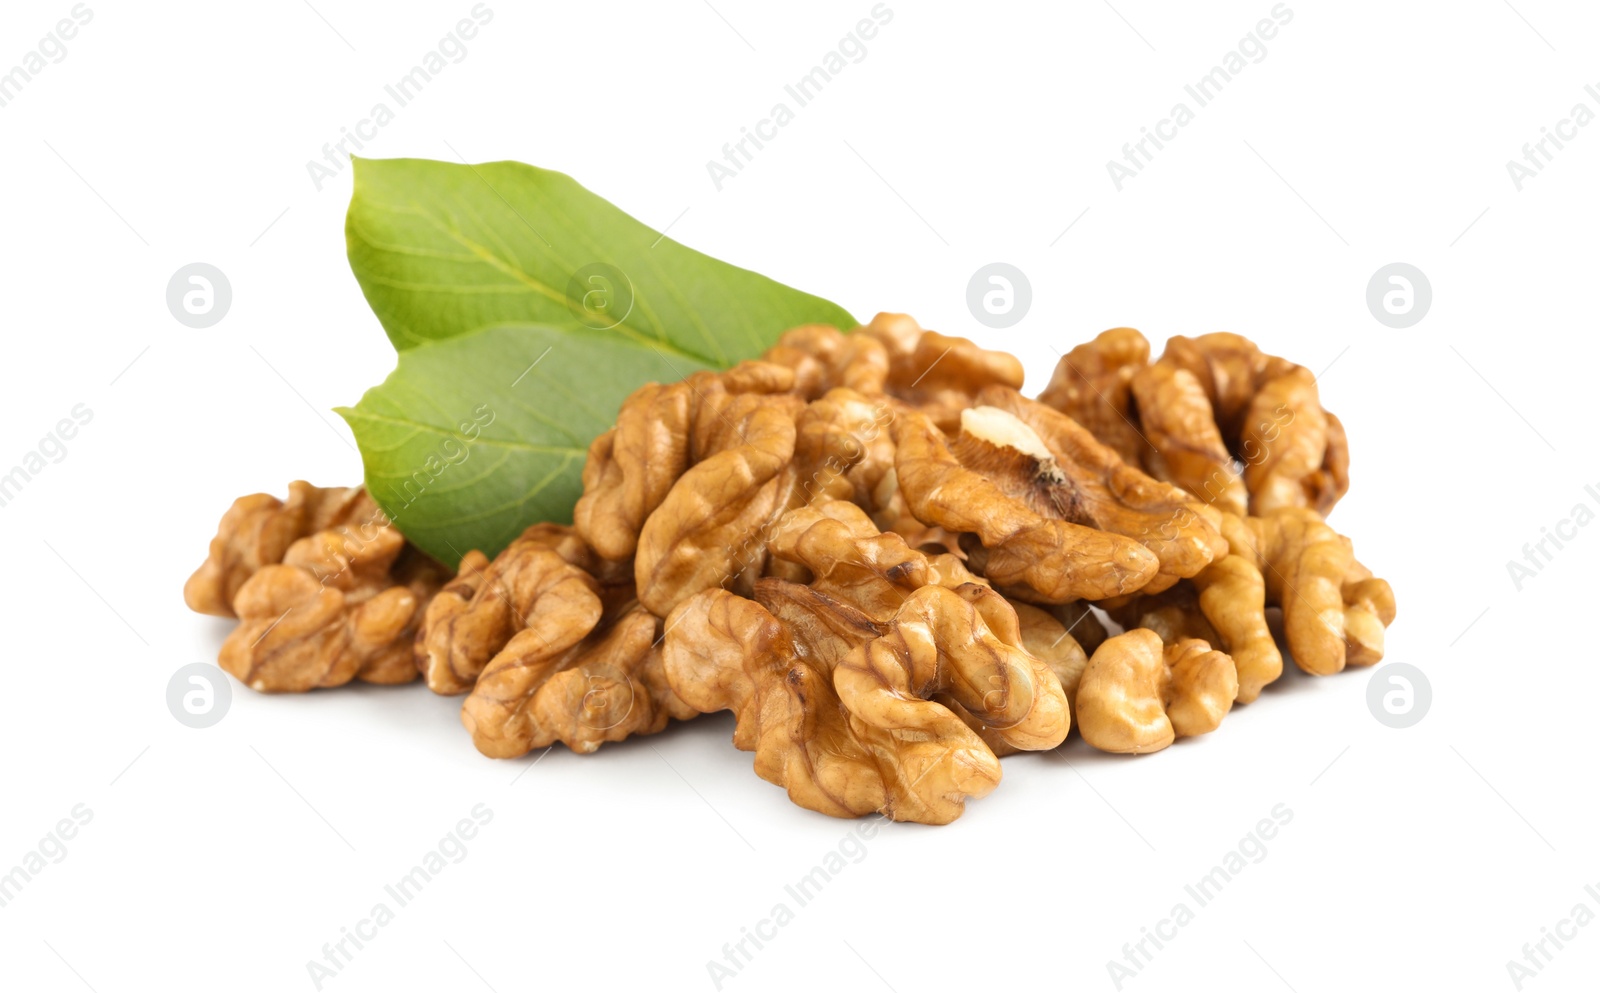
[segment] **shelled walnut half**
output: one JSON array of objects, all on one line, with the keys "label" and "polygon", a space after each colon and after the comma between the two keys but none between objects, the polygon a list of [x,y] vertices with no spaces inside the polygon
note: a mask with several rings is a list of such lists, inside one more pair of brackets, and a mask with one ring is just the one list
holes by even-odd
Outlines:
[{"label": "shelled walnut half", "polygon": [[[312,498],[300,506],[320,508],[296,513],[294,496],[285,508],[258,504],[250,515],[224,517],[223,530],[213,544],[213,555],[185,589],[202,603],[219,589],[217,577],[239,576],[246,562],[256,561],[293,526],[338,522],[294,540],[273,563],[261,564],[238,588],[230,607],[241,622],[222,644],[218,664],[245,684],[261,692],[297,692],[342,685],[355,679],[379,684],[407,683],[417,676],[410,645],[426,604],[449,576],[448,570],[408,543],[360,489],[319,492],[340,494],[333,500]],[[225,550],[248,546],[248,554],[218,553],[219,545]],[[219,560],[229,564],[220,569],[212,568]]]},{"label": "shelled walnut half", "polygon": [[1144,590],[1157,591],[1197,572],[1226,551],[1226,543],[1211,521],[1216,514],[1179,489],[1143,475],[1066,416],[1004,388],[988,388],[978,395],[979,404],[962,412],[959,433],[951,441],[926,418],[911,412],[895,422],[896,472],[910,512],[920,520],[973,538],[962,544],[980,571],[1012,596],[1047,604],[1119,596]]},{"label": "shelled walnut half", "polygon": [[1064,354],[1040,401],[1077,419],[1130,462],[1221,509],[1238,515],[1263,514],[1284,507],[1305,507],[1326,514],[1348,489],[1348,446],[1341,421],[1321,406],[1315,375],[1304,367],[1261,351],[1252,341],[1230,332],[1171,338],[1157,361],[1148,364],[1149,345],[1135,330],[1118,327]]},{"label": "shelled walnut half", "polygon": [[735,745],[754,752],[757,773],[786,789],[794,803],[835,816],[857,816],[876,811],[895,819],[944,824],[960,816],[966,799],[990,793],[1001,777],[998,761],[970,721],[1015,749],[1052,748],[1065,738],[1071,720],[1061,683],[1045,662],[1026,652],[1016,614],[1003,598],[973,578],[950,556],[928,558],[892,534],[880,534],[859,507],[835,502],[795,512],[773,544],[773,554],[805,566],[815,578],[807,585],[769,577],[756,583],[751,600],[723,590],[707,590],[683,602],[668,619],[663,656],[672,688],[698,711],[732,710],[737,718]]}]

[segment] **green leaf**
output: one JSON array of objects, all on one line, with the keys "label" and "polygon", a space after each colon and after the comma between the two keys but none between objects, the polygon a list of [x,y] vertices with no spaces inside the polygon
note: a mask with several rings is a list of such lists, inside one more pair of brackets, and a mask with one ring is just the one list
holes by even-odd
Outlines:
[{"label": "green leaf", "polygon": [[401,357],[393,373],[352,408],[339,408],[362,450],[368,489],[403,534],[443,563],[454,564],[472,547],[494,556],[533,521],[571,522],[589,442],[612,425],[625,397],[647,382],[671,382],[703,369],[725,368],[766,350],[786,329],[815,322],[850,330],[857,322],[839,306],[689,249],[642,224],[564,175],[510,161],[471,166],[407,158],[358,159],[346,230],[351,268]]},{"label": "green leaf", "polygon": [[684,247],[629,216],[564,175],[513,162],[465,165],[410,159],[358,160],[346,230],[351,268],[400,356],[396,370],[352,408],[339,409],[357,436],[371,493],[408,539],[449,565],[473,547],[493,556],[531,522],[570,522],[589,442],[613,424],[624,397],[648,381],[675,381],[697,370],[723,368],[763,352],[787,328],[815,322],[850,330],[857,322],[839,306]]},{"label": "green leaf", "polygon": [[541,520],[568,523],[581,486],[580,475],[590,440],[611,426],[625,396],[643,382],[677,380],[707,365],[600,332],[531,325],[502,325],[420,345],[400,353],[397,368],[354,407],[338,409],[354,431],[363,458],[367,488],[404,535],[434,557],[452,566],[471,548],[493,556],[528,525]]},{"label": "green leaf", "polygon": [[[514,162],[467,165],[415,159],[355,160],[353,195],[346,226],[349,260],[365,296],[398,350],[507,323],[532,323],[576,329],[604,329],[608,337],[652,346],[674,359],[724,367],[763,351],[780,331],[804,323],[825,323],[847,331],[857,323],[839,306],[685,247],[646,226],[565,175]],[[593,266],[611,267],[593,281]]]}]

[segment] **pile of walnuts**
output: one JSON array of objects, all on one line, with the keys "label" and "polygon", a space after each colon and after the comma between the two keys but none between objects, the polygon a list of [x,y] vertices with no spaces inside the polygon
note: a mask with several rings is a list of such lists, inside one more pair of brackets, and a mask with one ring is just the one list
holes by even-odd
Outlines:
[{"label": "pile of walnuts", "polygon": [[1073,727],[1095,749],[1140,754],[1216,729],[1235,702],[1249,703],[1282,674],[1285,647],[1299,668],[1320,675],[1377,662],[1396,609],[1389,585],[1366,570],[1323,517],[1348,488],[1348,452],[1341,422],[1321,407],[1313,375],[1233,334],[1172,338],[1156,361],[1139,332],[1116,328],[1066,354],[1039,400],[1025,398],[1019,361],[885,313],[851,334],[813,325],[790,330],[759,360],[637,390],[590,449],[572,526],[536,522],[494,559],[469,551],[454,576],[405,541],[364,491],[292,484],[288,501],[260,494],[236,500],[184,595],[193,610],[240,618],[220,652],[221,667],[260,692],[422,679],[436,694],[465,695],[461,719],[483,754],[511,758],[559,742],[580,753],[710,711],[733,711],[735,746],[755,753],[755,771],[812,811],[944,824],[1000,783],[999,755],[1059,747]]}]

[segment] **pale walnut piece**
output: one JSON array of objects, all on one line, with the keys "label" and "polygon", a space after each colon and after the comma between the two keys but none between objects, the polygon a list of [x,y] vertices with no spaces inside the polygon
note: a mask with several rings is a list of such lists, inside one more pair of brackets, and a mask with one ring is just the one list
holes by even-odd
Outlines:
[{"label": "pale walnut piece", "polygon": [[1237,684],[1233,661],[1201,640],[1184,638],[1167,645],[1154,630],[1139,628],[1108,639],[1092,655],[1079,684],[1075,708],[1080,732],[1091,747],[1110,752],[1140,754],[1164,749],[1178,736],[1200,735],[1216,729],[1236,698]]},{"label": "pale walnut piece", "polygon": [[977,538],[966,546],[976,569],[1011,595],[1048,604],[1079,599],[1100,599],[1169,586],[1201,569],[1227,548],[1202,505],[1179,489],[1152,479],[1127,464],[1068,417],[1005,388],[991,387],[979,393],[980,405],[962,412],[961,429],[952,443],[926,418],[911,413],[895,422],[896,472],[910,510],[919,520]]},{"label": "pale walnut piece", "polygon": [[1149,365],[1141,357],[1142,336],[1131,329],[1113,329],[1064,357],[1041,400],[1077,419],[1108,444],[1158,478],[1179,485],[1219,509],[1239,515],[1267,513],[1281,507],[1308,507],[1325,515],[1348,489],[1348,446],[1341,422],[1321,407],[1314,374],[1302,366],[1265,353],[1245,337],[1227,333],[1170,338],[1161,357]]},{"label": "pale walnut piece", "polygon": [[262,493],[239,497],[224,515],[211,542],[208,557],[184,585],[185,603],[195,612],[235,618],[233,600],[248,579],[265,566],[281,563],[290,546],[303,537],[327,529],[354,524],[364,530],[388,528],[388,520],[362,487],[320,488],[302,480],[291,482],[287,501]]},{"label": "pale walnut piece", "polygon": [[961,814],[965,799],[990,793],[1001,777],[997,758],[975,731],[940,698],[954,702],[974,721],[1015,748],[1052,748],[1065,737],[1071,719],[1059,681],[1044,662],[1026,652],[1015,612],[997,593],[974,581],[952,555],[930,559],[891,534],[878,534],[860,508],[837,502],[800,509],[780,524],[772,544],[773,555],[795,560],[816,577],[809,586],[771,577],[756,582],[752,600],[718,589],[704,591],[684,602],[667,621],[663,660],[671,687],[698,711],[732,710],[736,717],[735,746],[754,752],[757,774],[785,788],[797,804],[835,816],[857,816],[876,811],[896,819],[945,824]]}]

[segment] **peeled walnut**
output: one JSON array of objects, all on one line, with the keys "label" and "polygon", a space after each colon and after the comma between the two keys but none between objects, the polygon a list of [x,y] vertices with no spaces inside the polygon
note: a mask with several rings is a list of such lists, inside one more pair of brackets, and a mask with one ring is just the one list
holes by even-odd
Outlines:
[{"label": "peeled walnut", "polygon": [[431,689],[442,694],[470,692],[462,707],[462,720],[480,751],[492,757],[516,757],[559,740],[576,752],[592,752],[605,742],[662,731],[670,719],[695,715],[669,691],[660,669],[660,620],[636,603],[627,570],[597,557],[572,528],[540,523],[529,528],[491,562],[475,550],[463,558],[460,573],[430,604],[415,640],[416,663]]},{"label": "peeled walnut", "polygon": [[1039,402],[1067,414],[1132,465],[1141,466],[1151,447],[1141,433],[1132,404],[1132,382],[1134,375],[1149,363],[1150,345],[1139,331],[1131,328],[1116,328],[1101,333],[1094,340],[1074,346],[1059,362],[1047,387],[1038,397]]},{"label": "peeled walnut", "polygon": [[793,329],[760,359],[721,373],[698,373],[679,384],[646,386],[626,400],[616,426],[593,443],[584,473],[584,494],[573,513],[577,530],[603,556],[614,561],[634,556],[639,599],[654,612],[663,615],[692,593],[718,585],[745,593],[767,567],[766,532],[783,513],[816,499],[848,498],[870,509],[885,526],[922,528],[918,538],[937,543],[948,536],[913,521],[898,494],[888,423],[907,404],[947,421],[987,385],[1021,383],[1021,367],[1012,356],[979,349],[970,342],[924,331],[903,315],[883,315],[849,335],[819,325]]},{"label": "peeled walnut", "polygon": [[285,553],[285,563],[263,566],[240,588],[233,605],[241,624],[226,638],[218,656],[221,667],[246,685],[260,692],[299,692],[343,685],[354,679],[379,684],[406,683],[417,677],[411,646],[424,606],[448,576],[448,571],[412,547],[390,527],[354,550],[334,530],[299,540]]},{"label": "peeled walnut", "polygon": [[[631,588],[607,597],[603,591],[628,585],[626,571],[611,567],[596,556],[571,528],[540,523],[529,528],[491,562],[475,549],[462,558],[457,577],[443,587],[429,604],[415,644],[416,663],[430,689],[439,694],[460,694],[472,689],[486,665],[527,622],[528,615],[543,598],[564,583],[581,586],[610,601],[632,599]],[[599,614],[582,619],[588,628],[594,626]]]},{"label": "peeled walnut", "polygon": [[1216,729],[1234,701],[1237,684],[1232,660],[1200,640],[1183,638],[1167,646],[1156,632],[1142,627],[1106,640],[1090,659],[1078,687],[1076,713],[1081,734],[1090,745],[1103,751],[1138,754],[1160,750],[1171,744],[1175,737],[1203,734]]},{"label": "peeled walnut", "polygon": [[1227,547],[1199,504],[1183,492],[1142,475],[1064,415],[999,387],[980,392],[981,405],[962,412],[960,432],[951,444],[926,418],[910,413],[895,422],[896,473],[910,510],[918,519],[978,539],[965,547],[983,574],[1011,594],[1045,603],[1113,597],[1147,588],[1160,589],[1198,571]]},{"label": "peeled walnut", "polygon": [[882,402],[840,387],[807,405],[788,397],[729,401],[724,430],[715,443],[704,446],[705,457],[684,473],[642,529],[634,571],[639,600],[663,617],[688,597],[706,588],[722,587],[746,594],[768,567],[767,545],[777,521],[788,511],[823,499],[844,498],[867,501],[887,474],[892,456],[884,421],[889,415]]},{"label": "peeled walnut", "polygon": [[1394,621],[1396,610],[1392,588],[1354,558],[1351,541],[1328,526],[1314,510],[1290,507],[1263,516],[1243,518],[1240,555],[1252,559],[1264,578],[1266,605],[1281,607],[1290,655],[1302,670],[1322,676],[1343,670],[1347,665],[1367,667],[1383,659],[1385,628]]},{"label": "peeled walnut", "polygon": [[462,708],[462,719],[480,752],[491,757],[514,757],[559,741],[578,753],[592,753],[604,743],[662,731],[671,719],[687,719],[698,714],[671,690],[662,671],[659,644],[662,622],[636,603],[623,604],[602,615],[598,623],[587,626],[579,620],[598,604],[572,589],[545,597],[528,622],[486,666]]},{"label": "peeled walnut", "polygon": [[1263,352],[1250,340],[1227,332],[1169,339],[1163,356],[1147,366],[1140,357],[1142,337],[1131,329],[1115,329],[1064,357],[1041,400],[1077,419],[1153,475],[1180,486],[1218,508],[1236,514],[1261,514],[1283,507],[1309,507],[1325,514],[1348,489],[1348,448],[1342,424],[1320,404],[1314,375],[1303,367]]},{"label": "peeled walnut", "polygon": [[843,387],[867,395],[883,395],[890,370],[889,355],[883,343],[876,338],[858,333],[846,335],[827,325],[805,325],[785,332],[774,347],[763,354],[763,359],[792,369],[795,374],[795,391],[807,399],[816,399],[831,389]]},{"label": "peeled walnut", "polygon": [[196,612],[234,618],[233,602],[241,587],[262,567],[279,563],[293,543],[316,532],[342,526],[355,526],[366,532],[388,529],[388,520],[361,487],[318,488],[302,480],[291,482],[287,502],[262,493],[238,498],[222,518],[216,536],[211,540],[208,558],[185,583],[184,595],[187,605]]},{"label": "peeled walnut", "polygon": [[[1062,687],[1070,712],[1074,711],[1077,691],[1088,657],[1084,648],[1061,621],[1047,611],[1024,602],[1008,601],[1017,616],[1022,646],[1027,652],[1045,663]],[[963,718],[971,728],[980,735],[996,756],[1003,757],[1023,750],[1010,743],[1001,735],[971,716],[958,702],[947,697],[938,700]],[[1068,723],[1075,724],[1077,719],[1073,716]]]},{"label": "peeled walnut", "polygon": [[897,819],[944,824],[960,815],[966,798],[988,794],[1000,780],[998,761],[975,731],[937,698],[946,697],[963,707],[967,716],[1018,748],[1050,748],[1066,735],[1070,718],[1060,684],[1044,663],[1021,648],[1017,616],[999,595],[967,578],[953,557],[936,564],[894,535],[878,535],[860,509],[837,503],[801,510],[779,530],[772,553],[795,559],[816,577],[809,586],[769,577],[756,582],[752,600],[721,590],[706,590],[684,602],[668,619],[663,661],[671,687],[702,713],[729,708],[736,714],[735,745],[755,752],[757,774],[787,788],[795,803],[834,816],[856,816],[875,811]]},{"label": "peeled walnut", "polygon": [[1283,659],[1265,617],[1266,586],[1254,536],[1241,519],[1231,514],[1223,514],[1222,530],[1230,545],[1229,554],[1213,562],[1192,580],[1200,610],[1216,633],[1216,637],[1207,639],[1229,653],[1234,661],[1239,683],[1238,702],[1249,703],[1257,699],[1262,689],[1282,675]]},{"label": "peeled walnut", "polygon": [[898,400],[930,417],[942,430],[956,430],[962,410],[972,406],[979,391],[992,385],[1020,390],[1025,375],[1020,362],[1008,353],[982,349],[969,340],[924,330],[905,314],[881,313],[855,333],[878,339],[887,349],[889,368],[884,390]]}]

